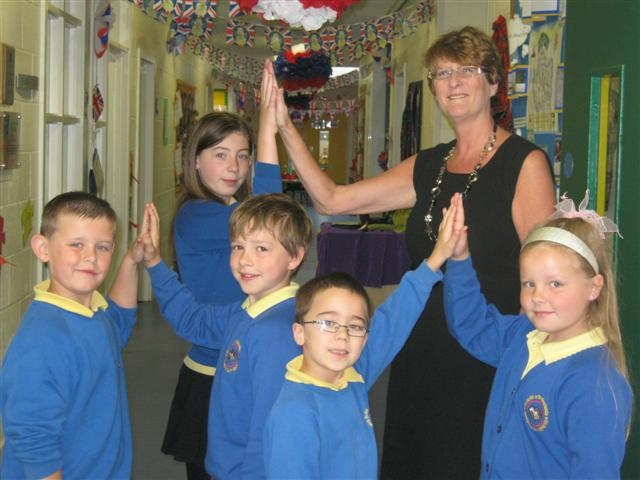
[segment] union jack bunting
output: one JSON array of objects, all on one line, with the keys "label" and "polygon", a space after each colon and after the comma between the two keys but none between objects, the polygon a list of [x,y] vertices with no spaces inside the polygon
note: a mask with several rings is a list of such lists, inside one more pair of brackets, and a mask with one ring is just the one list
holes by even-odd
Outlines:
[{"label": "union jack bunting", "polygon": [[310,50],[314,52],[319,52],[323,51],[328,50],[327,35],[323,32],[319,32],[315,31],[306,33],[304,37],[304,42],[308,45]]},{"label": "union jack bunting", "polygon": [[236,22],[232,20],[228,20],[226,30],[226,45],[237,45],[241,47],[245,46],[250,47],[254,47],[255,31],[253,24]]},{"label": "union jack bunting", "polygon": [[267,44],[274,53],[279,53],[283,49],[289,49],[292,43],[291,29],[282,27],[275,27],[265,26],[264,28],[265,40]]},{"label": "union jack bunting", "polygon": [[351,25],[342,25],[337,27],[330,27],[328,38],[330,44],[331,44],[333,49],[342,49],[349,46],[353,45],[353,30]]},{"label": "union jack bunting", "polygon": [[231,18],[245,14],[245,12],[241,7],[238,1],[229,0],[229,8],[228,17]]},{"label": "union jack bunting", "polygon": [[175,3],[174,14],[177,16],[182,16],[189,17],[195,14],[195,11],[193,3],[194,0],[180,0]]},{"label": "union jack bunting", "polygon": [[[197,17],[203,17],[208,14],[208,10],[211,4],[210,4],[209,0],[193,0],[194,10]],[[213,0],[213,14],[212,16],[214,19],[216,14],[215,9],[215,0]]]},{"label": "union jack bunting", "polygon": [[92,90],[92,116],[94,121],[98,121],[104,109],[104,99],[97,83]]},{"label": "union jack bunting", "polygon": [[108,43],[109,31],[114,19],[112,12],[112,7],[110,1],[106,0],[100,0],[97,6],[94,21],[95,36],[94,39],[94,51],[97,58],[101,58],[106,52],[108,48]]},{"label": "union jack bunting", "polygon": [[383,49],[387,46],[389,39],[389,32],[390,22],[383,18],[376,21],[375,24],[378,32],[378,36],[376,41],[376,45],[378,48]]}]

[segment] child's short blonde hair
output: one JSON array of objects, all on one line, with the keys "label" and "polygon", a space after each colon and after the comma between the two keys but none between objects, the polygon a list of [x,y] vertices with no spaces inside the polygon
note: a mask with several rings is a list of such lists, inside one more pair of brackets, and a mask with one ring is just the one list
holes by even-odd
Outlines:
[{"label": "child's short blonde hair", "polygon": [[58,195],[49,201],[45,206],[43,212],[40,230],[40,234],[46,237],[51,237],[55,232],[57,228],[57,220],[61,214],[71,215],[80,218],[92,219],[103,218],[112,223],[115,229],[117,222],[117,217],[115,212],[108,202],[93,195],[86,192],[78,191],[72,191]]},{"label": "child's short blonde hair", "polygon": [[285,194],[277,193],[257,195],[242,202],[238,208],[232,214],[230,220],[230,237],[232,241],[241,236],[257,230],[266,230],[279,242],[292,257],[298,255],[299,248],[303,248],[305,252],[308,250],[312,234],[312,223],[308,215],[302,206]]}]

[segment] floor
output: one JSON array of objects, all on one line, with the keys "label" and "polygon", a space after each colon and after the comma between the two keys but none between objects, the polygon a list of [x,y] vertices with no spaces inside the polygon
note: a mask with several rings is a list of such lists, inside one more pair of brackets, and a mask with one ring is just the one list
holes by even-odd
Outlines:
[{"label": "floor", "polygon": [[[186,478],[184,465],[161,453],[160,448],[168,413],[181,364],[189,345],[175,335],[162,318],[154,301],[139,304],[139,316],[137,325],[124,353],[134,441],[133,480],[178,480]],[[370,405],[380,451],[386,399],[387,373],[385,372],[370,392]],[[298,284],[314,277],[317,260],[314,242],[307,259],[296,277]],[[374,303],[379,303],[394,287],[385,287],[381,289],[368,289]],[[324,218],[311,215],[316,227]]]}]

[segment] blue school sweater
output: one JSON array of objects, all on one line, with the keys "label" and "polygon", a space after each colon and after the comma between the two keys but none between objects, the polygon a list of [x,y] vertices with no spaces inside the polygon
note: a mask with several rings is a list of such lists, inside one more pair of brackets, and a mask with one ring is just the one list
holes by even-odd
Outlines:
[{"label": "blue school sweater", "polygon": [[[629,385],[620,373],[604,344],[606,340],[598,328],[562,342],[543,343],[547,335],[536,330],[525,315],[501,315],[494,306],[486,304],[470,260],[448,262],[445,277],[445,310],[451,331],[464,348],[477,358],[497,368],[486,413],[483,433],[481,478],[491,479],[514,478],[522,479],[559,478],[604,479],[619,478],[621,464],[624,456],[626,433],[631,413],[632,395]],[[523,374],[529,362],[530,352],[540,358]]]},{"label": "blue school sweater", "polygon": [[0,378],[0,408],[5,439],[0,475],[1,479],[43,478],[61,469],[64,479],[129,479],[131,475],[132,443],[123,363],[121,352],[129,338],[136,319],[136,309],[121,308],[111,301],[107,302],[97,291],[93,294],[92,309],[47,291],[49,280],[35,286],[35,298],[29,307],[6,353]]},{"label": "blue school sweater", "polygon": [[281,389],[288,361],[301,353],[293,339],[292,326],[294,320],[296,284],[285,287],[249,306],[246,301],[223,306],[198,304],[190,293],[177,279],[176,275],[161,261],[149,270],[155,295],[163,315],[179,335],[192,343],[221,350],[216,369],[216,378],[211,394],[208,429],[209,439],[205,463],[208,472],[221,480],[240,478],[255,479],[265,478],[262,448],[262,435],[266,418]]},{"label": "blue school sweater", "polygon": [[281,479],[375,479],[377,474],[377,448],[368,400],[368,392],[382,372],[403,346],[424,307],[432,286],[443,277],[440,272],[433,273],[424,262],[415,270],[405,274],[399,286],[377,310],[372,318],[369,336],[360,358],[353,367],[346,370],[338,384],[332,384],[318,380],[300,371],[302,355],[288,363],[285,383],[267,421],[264,434],[264,455],[268,478]]}]

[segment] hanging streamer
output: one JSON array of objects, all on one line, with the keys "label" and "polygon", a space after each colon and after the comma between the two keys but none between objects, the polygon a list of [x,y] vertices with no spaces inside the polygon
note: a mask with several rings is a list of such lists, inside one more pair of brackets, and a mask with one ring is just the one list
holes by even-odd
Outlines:
[{"label": "hanging streamer", "polygon": [[97,58],[101,58],[104,55],[108,48],[108,41],[109,31],[115,19],[115,17],[112,12],[111,2],[107,0],[100,0],[97,5],[94,20],[94,30],[95,34],[94,43],[94,50]]}]

